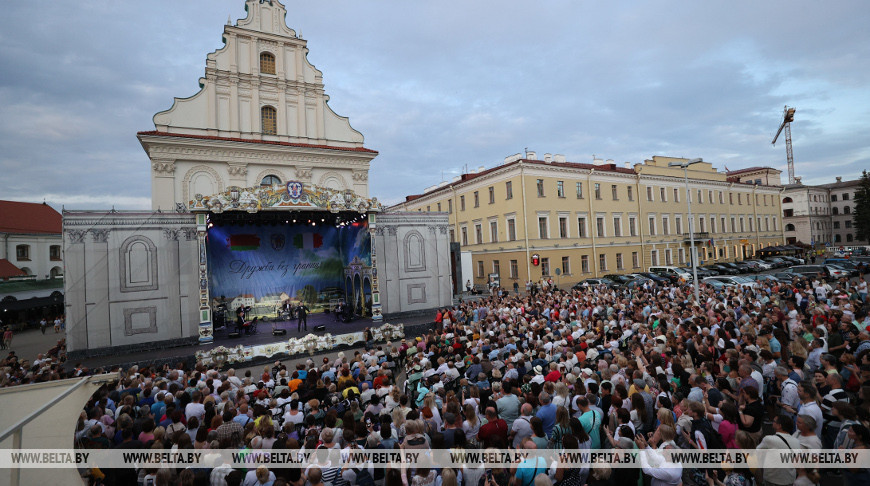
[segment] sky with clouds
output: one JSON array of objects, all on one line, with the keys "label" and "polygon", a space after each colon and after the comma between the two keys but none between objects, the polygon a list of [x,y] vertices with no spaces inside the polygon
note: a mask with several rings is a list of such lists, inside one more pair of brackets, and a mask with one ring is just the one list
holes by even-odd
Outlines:
[{"label": "sky with clouds", "polygon": [[[870,164],[870,4],[864,0],[825,2],[816,1],[616,2],[553,0],[542,2],[502,1],[287,0],[287,24],[308,41],[309,60],[322,71],[331,108],[364,134],[367,146],[381,153],[372,163],[369,191],[383,201],[395,202],[470,168],[495,166],[506,156],[525,150],[564,154],[570,162],[591,162],[593,156],[636,164],[654,155],[702,157],[722,170],[769,164],[786,172],[785,143],[770,146],[785,104],[798,108],[792,128],[796,172],[807,183],[830,183],[836,175],[854,179]],[[149,162],[136,137],[136,131],[153,129],[152,114],[170,108],[173,97],[192,96],[204,71],[206,54],[220,47],[224,23],[245,17],[243,0],[55,1],[8,1],[4,6],[5,26],[0,32],[0,198],[42,202],[75,209],[150,208]]]}]

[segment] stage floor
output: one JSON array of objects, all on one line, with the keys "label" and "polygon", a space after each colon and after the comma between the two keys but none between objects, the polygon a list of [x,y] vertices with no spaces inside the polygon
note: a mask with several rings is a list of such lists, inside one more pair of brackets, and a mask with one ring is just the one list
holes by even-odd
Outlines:
[{"label": "stage floor", "polygon": [[[308,325],[306,330],[297,331],[297,320],[261,321],[257,324],[258,329],[256,334],[252,335],[243,334],[238,338],[230,338],[228,334],[236,329],[234,321],[224,329],[214,332],[214,343],[198,346],[197,350],[207,350],[219,346],[255,345],[267,344],[292,338],[299,338],[309,334],[322,335],[328,333],[334,335],[350,333],[363,331],[366,327],[379,327],[384,321],[375,322],[368,318],[362,318],[346,323],[336,320],[334,313],[309,314],[307,321]],[[279,329],[284,329],[288,332],[282,336],[273,336],[272,331],[273,325]],[[314,332],[314,326],[325,325],[325,331]]]}]

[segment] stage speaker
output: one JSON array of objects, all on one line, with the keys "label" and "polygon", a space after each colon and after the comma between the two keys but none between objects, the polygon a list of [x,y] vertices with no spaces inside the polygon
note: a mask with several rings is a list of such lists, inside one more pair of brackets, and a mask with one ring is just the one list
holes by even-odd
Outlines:
[{"label": "stage speaker", "polygon": [[326,330],[326,326],[324,325],[313,326],[313,331],[318,332],[322,332]]},{"label": "stage speaker", "polygon": [[230,332],[229,334],[228,332],[228,337],[232,339],[240,338],[241,336],[242,335],[238,332]]},{"label": "stage speaker", "polygon": [[287,332],[286,329],[274,329],[271,333],[275,336],[281,336],[286,335]]}]

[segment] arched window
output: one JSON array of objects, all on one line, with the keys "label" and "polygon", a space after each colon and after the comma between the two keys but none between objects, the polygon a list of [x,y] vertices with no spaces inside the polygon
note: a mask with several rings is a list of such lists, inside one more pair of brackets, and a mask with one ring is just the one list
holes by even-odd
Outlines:
[{"label": "arched window", "polygon": [[269,187],[275,185],[281,185],[281,179],[274,175],[266,175],[260,183],[260,187]]},{"label": "arched window", "polygon": [[263,106],[261,109],[261,117],[262,133],[266,135],[277,135],[277,125],[276,127],[277,116],[275,108],[270,106]]},{"label": "arched window", "polygon": [[843,211],[845,215],[846,214],[851,214],[851,207],[849,206],[845,206]]},{"label": "arched window", "polygon": [[275,59],[274,55],[268,52],[264,52],[260,54],[260,72],[263,74],[275,74]]},{"label": "arched window", "polygon": [[787,224],[785,228],[786,231],[795,231],[795,225],[793,224]]},{"label": "arched window", "polygon": [[785,197],[782,202],[785,203],[792,203],[793,201],[791,197]]},{"label": "arched window", "polygon": [[832,210],[832,214],[834,215],[838,215],[839,213],[839,209],[837,207],[833,207]]}]

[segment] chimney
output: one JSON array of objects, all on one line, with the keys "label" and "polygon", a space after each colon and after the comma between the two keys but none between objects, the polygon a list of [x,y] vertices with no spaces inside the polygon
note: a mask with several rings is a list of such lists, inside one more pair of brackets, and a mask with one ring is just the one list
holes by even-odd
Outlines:
[{"label": "chimney", "polygon": [[843,182],[842,181],[842,177],[838,176],[836,178],[836,182],[839,183]]},{"label": "chimney", "polygon": [[631,168],[631,163],[627,161],[625,162],[624,163],[624,168],[629,169]]},{"label": "chimney", "polygon": [[593,165],[598,166],[603,165],[605,160],[597,158],[593,156]]},{"label": "chimney", "polygon": [[554,162],[558,162],[562,163],[566,162],[566,156],[562,154],[554,154],[553,157]]},{"label": "chimney", "polygon": [[607,165],[614,165],[614,160],[612,159],[607,159],[606,162]]},{"label": "chimney", "polygon": [[548,163],[552,162],[552,154],[548,153],[545,153],[544,156],[544,160],[547,164]]},{"label": "chimney", "polygon": [[477,172],[480,173],[485,171],[486,170],[485,166],[482,165],[478,167]]},{"label": "chimney", "polygon": [[537,157],[536,152],[532,151],[527,151],[526,154],[526,158],[529,160],[537,160]]}]

